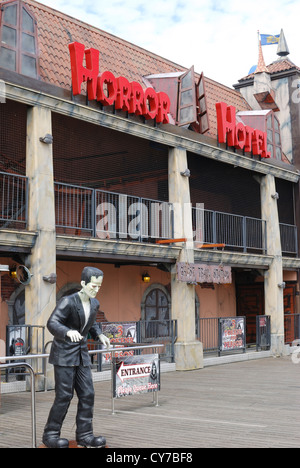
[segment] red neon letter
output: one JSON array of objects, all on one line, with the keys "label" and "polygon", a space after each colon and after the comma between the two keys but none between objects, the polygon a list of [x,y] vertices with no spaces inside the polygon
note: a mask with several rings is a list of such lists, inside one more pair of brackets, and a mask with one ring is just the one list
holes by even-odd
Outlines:
[{"label": "red neon letter", "polygon": [[143,113],[144,96],[144,92],[142,87],[139,83],[135,81],[131,83],[131,93],[130,104],[130,108],[129,112],[138,115],[142,115]]},{"label": "red neon letter", "polygon": [[253,154],[261,156],[263,158],[269,158],[271,154],[267,152],[267,137],[266,133],[259,130],[255,129],[253,133],[252,145],[253,149]]},{"label": "red neon letter", "polygon": [[229,106],[225,103],[221,102],[222,103],[216,103],[217,118],[218,130],[218,138],[220,143],[226,143],[226,135],[227,137],[227,146],[234,146],[235,140],[236,110],[234,106]]},{"label": "red neon letter", "polygon": [[170,101],[169,97],[166,93],[162,92],[158,92],[158,99],[159,103],[158,107],[158,111],[156,119],[157,123],[162,123],[164,124],[169,123],[169,119],[168,114],[170,110]]},{"label": "red neon letter", "polygon": [[124,77],[120,76],[122,77],[117,78],[117,95],[115,107],[117,109],[121,109],[124,111],[129,111],[130,106],[129,102],[131,89],[129,81]]},{"label": "red neon letter", "polygon": [[236,125],[235,134],[235,148],[239,149],[243,149],[245,145],[246,141],[246,133],[245,126],[240,122]]},{"label": "red neon letter", "polygon": [[252,148],[252,136],[254,132],[254,129],[252,127],[246,126],[245,128],[246,132],[246,136],[245,151],[247,152],[251,152]]},{"label": "red neon letter", "polygon": [[143,114],[147,120],[153,119],[156,117],[158,110],[158,98],[157,94],[154,90],[153,88],[148,88],[145,90],[144,97],[144,101]]},{"label": "red neon letter", "polygon": [[[106,71],[98,76],[97,91],[97,100],[101,102],[104,105],[113,105],[115,101],[116,97],[117,89],[117,82],[115,76],[110,71]],[[106,93],[104,89],[104,86],[106,86]]]},{"label": "red neon letter", "polygon": [[[96,99],[97,83],[97,79],[99,72],[99,51],[92,48],[85,50],[85,45],[75,42],[70,44],[69,45],[71,64],[72,79],[73,93],[75,95],[81,94],[81,87],[82,83],[87,81],[87,87],[88,99],[92,100]],[[84,55],[86,60],[86,69],[83,65],[83,61]]]}]

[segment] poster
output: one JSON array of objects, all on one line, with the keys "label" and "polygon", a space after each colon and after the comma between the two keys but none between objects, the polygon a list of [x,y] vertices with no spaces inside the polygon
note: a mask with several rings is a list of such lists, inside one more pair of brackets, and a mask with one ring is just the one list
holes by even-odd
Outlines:
[{"label": "poster", "polygon": [[220,345],[219,347],[220,351],[228,351],[240,349],[245,349],[245,317],[235,317],[233,318],[229,318],[219,319],[219,329]]},{"label": "poster", "polygon": [[149,355],[129,356],[119,360],[118,358],[114,364],[113,380],[114,378],[114,390],[113,394],[114,398],[119,398],[124,396],[155,392],[160,391],[160,363],[158,354],[153,354]]},{"label": "poster", "polygon": [[19,356],[26,355],[29,349],[28,336],[28,327],[24,326],[7,326],[6,332],[6,336],[7,356]]},{"label": "poster", "polygon": [[[118,345],[115,347],[124,347],[124,344],[129,345],[137,342],[136,336],[137,338],[136,323],[134,322],[130,322],[126,323],[102,323],[102,332],[109,338],[112,345]],[[121,358],[127,356],[133,356],[135,351],[121,351],[118,353],[116,353],[116,357]],[[111,362],[111,353],[102,353],[102,363],[107,364]]]}]

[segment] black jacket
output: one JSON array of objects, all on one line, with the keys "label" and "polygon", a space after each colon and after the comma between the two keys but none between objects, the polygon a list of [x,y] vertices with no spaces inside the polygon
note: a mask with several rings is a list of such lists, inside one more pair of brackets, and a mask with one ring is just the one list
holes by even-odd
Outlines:
[{"label": "black jacket", "polygon": [[[61,366],[78,366],[82,363],[85,366],[89,366],[91,362],[87,346],[87,336],[89,332],[91,336],[95,341],[102,332],[100,323],[95,322],[97,312],[99,308],[99,303],[97,299],[90,299],[91,306],[89,319],[85,327],[85,315],[81,300],[77,292],[69,296],[63,297],[51,315],[47,323],[47,328],[54,337],[51,349],[49,361],[50,364]],[[80,342],[76,343],[72,342],[66,335],[69,330],[76,330],[84,337]]]}]

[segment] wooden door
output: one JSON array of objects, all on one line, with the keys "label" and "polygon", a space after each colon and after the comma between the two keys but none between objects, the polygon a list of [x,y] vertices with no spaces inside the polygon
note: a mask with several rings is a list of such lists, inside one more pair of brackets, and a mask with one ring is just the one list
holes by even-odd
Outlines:
[{"label": "wooden door", "polygon": [[296,285],[287,285],[284,291],[284,314],[285,314],[284,318],[285,340],[285,344],[291,344],[295,338],[295,324],[294,320],[295,306],[295,293]]}]

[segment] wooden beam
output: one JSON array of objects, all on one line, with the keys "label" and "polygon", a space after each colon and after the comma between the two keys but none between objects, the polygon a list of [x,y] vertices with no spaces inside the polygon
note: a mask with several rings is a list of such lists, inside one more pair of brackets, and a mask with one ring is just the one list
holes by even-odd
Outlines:
[{"label": "wooden beam", "polygon": [[170,239],[158,240],[157,239],[156,244],[167,244],[172,243],[185,242],[188,240],[185,238],[181,238],[177,239]]}]

